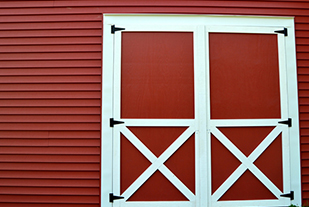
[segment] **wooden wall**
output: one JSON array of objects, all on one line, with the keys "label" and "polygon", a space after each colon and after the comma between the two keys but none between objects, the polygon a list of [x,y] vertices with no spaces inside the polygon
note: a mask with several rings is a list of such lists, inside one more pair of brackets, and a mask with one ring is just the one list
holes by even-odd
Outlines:
[{"label": "wooden wall", "polygon": [[304,202],[309,200],[309,0],[293,0],[217,1],[194,1],[154,0],[150,1],[134,0],[56,1],[0,1],[0,149],[0,207],[28,207],[74,207],[98,207],[100,203],[100,142],[102,51],[102,13],[160,13],[183,14],[216,14],[239,15],[295,16],[299,89],[299,99],[302,163],[302,185]]}]

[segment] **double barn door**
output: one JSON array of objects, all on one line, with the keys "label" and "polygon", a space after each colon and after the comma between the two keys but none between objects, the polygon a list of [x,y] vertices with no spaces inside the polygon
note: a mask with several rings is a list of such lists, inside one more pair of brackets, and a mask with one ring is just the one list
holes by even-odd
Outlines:
[{"label": "double barn door", "polygon": [[285,28],[270,27],[186,26],[182,25],[110,25],[113,30],[110,35],[112,50],[113,67],[111,84],[112,94],[110,125],[112,132],[111,150],[112,154],[112,192],[110,201],[114,207],[153,207],[252,206],[288,206],[291,202],[290,198],[281,195],[290,194],[289,123],[286,78],[285,49],[284,34],[276,32]]}]

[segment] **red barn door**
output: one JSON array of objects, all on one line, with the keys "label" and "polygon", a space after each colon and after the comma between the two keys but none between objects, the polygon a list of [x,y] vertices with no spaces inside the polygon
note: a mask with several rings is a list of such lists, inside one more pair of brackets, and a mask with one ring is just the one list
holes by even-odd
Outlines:
[{"label": "red barn door", "polygon": [[290,162],[289,129],[291,122],[288,113],[287,78],[285,50],[284,29],[279,27],[236,27],[199,25],[195,26],[169,25],[141,25],[124,24],[122,25],[111,25],[112,31],[111,37],[113,50],[112,92],[112,117],[109,122],[112,129],[112,194],[110,191],[110,202],[113,206],[130,207],[157,207],[252,206],[290,206],[293,193],[290,184]]},{"label": "red barn door", "polygon": [[236,28],[208,27],[209,45],[209,79],[210,91],[209,100],[210,112],[209,116],[211,151],[211,183],[212,205],[217,206],[272,206],[289,205],[289,200],[281,195],[290,193],[289,178],[290,180],[288,125],[281,121],[288,121],[287,105],[286,76],[284,49],[284,35],[274,34],[275,29],[261,28]]},{"label": "red barn door", "polygon": [[114,192],[125,198],[114,202],[116,206],[176,206],[195,206],[196,194],[196,159],[198,151],[195,146],[199,143],[196,140],[197,121],[196,112],[194,59],[194,29],[186,27],[176,28],[161,27],[156,29],[152,28],[148,31],[138,31],[142,28],[126,27],[124,32],[116,32],[115,37],[114,105],[114,118],[125,123],[114,125],[114,159],[113,184]]}]

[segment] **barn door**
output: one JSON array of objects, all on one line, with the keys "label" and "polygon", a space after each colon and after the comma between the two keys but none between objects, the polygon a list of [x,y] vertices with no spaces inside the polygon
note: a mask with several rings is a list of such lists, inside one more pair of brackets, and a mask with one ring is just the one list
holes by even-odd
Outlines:
[{"label": "barn door", "polygon": [[205,117],[200,118],[197,93],[203,94],[198,90],[196,77],[202,75],[195,71],[197,58],[193,56],[198,48],[195,43],[197,39],[196,28],[183,26],[179,27],[172,26],[150,27],[122,26],[117,24],[121,31],[115,31],[114,38],[115,47],[114,54],[114,101],[113,118],[110,123],[113,128],[113,193],[115,200],[111,200],[114,206],[134,206],[147,207],[156,206],[177,207],[196,206],[197,196],[201,193],[199,188],[201,184],[196,180],[199,176],[198,167],[201,157],[199,153],[204,148],[197,148],[201,143],[198,138],[203,136],[203,130],[197,134],[199,125]]},{"label": "barn door", "polygon": [[[293,100],[296,96],[290,94],[291,71],[286,50],[287,36],[285,27],[273,27],[274,22],[266,27],[246,25],[251,18],[246,19],[233,17],[240,26],[222,26],[229,23],[229,18],[210,18],[207,22],[203,17],[195,24],[192,18],[165,17],[114,17],[105,22],[104,31],[103,117],[103,185],[102,198],[105,206],[120,207],[209,207],[254,206],[289,206],[293,200],[293,191],[300,202],[300,190],[297,179],[297,164],[290,163],[290,159],[297,158],[297,150],[299,146],[295,141],[298,135],[297,112],[292,106],[297,106]],[[254,24],[259,25],[261,20],[266,26],[269,21],[257,18]],[[295,140],[291,140],[291,134],[295,135]]]},{"label": "barn door", "polygon": [[209,122],[208,136],[210,143],[210,154],[211,184],[210,189],[212,206],[287,206],[291,204],[292,195],[290,187],[289,144],[288,131],[291,121],[288,116],[287,100],[285,50],[283,28],[258,28],[250,27],[244,28],[230,27],[207,27],[207,33],[209,49],[209,59],[208,63],[209,71],[209,106],[207,115]]}]

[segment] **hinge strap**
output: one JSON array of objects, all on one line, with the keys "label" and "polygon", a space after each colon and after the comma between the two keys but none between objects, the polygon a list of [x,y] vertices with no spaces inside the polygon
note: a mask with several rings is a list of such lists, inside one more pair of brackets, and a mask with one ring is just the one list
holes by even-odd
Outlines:
[{"label": "hinge strap", "polygon": [[121,196],[116,196],[112,194],[114,193],[109,193],[109,202],[113,203],[115,199],[116,200],[123,199],[125,198]]},{"label": "hinge strap", "polygon": [[294,191],[289,192],[291,193],[279,195],[282,197],[286,197],[292,199],[290,200],[294,200]]},{"label": "hinge strap", "polygon": [[284,121],[280,121],[277,123],[289,125],[287,126],[290,127],[292,126],[292,119],[291,118],[287,118],[289,119]]},{"label": "hinge strap", "polygon": [[117,31],[125,30],[125,28],[119,28],[114,25],[111,25],[111,33],[114,34],[115,34],[116,30]]},{"label": "hinge strap", "polygon": [[274,32],[276,33],[280,33],[285,35],[283,36],[288,36],[288,32],[287,28],[282,29],[284,30],[278,30]]},{"label": "hinge strap", "polygon": [[125,123],[123,121],[119,121],[115,120],[112,118],[110,118],[110,127],[114,127],[114,125],[121,124]]}]

